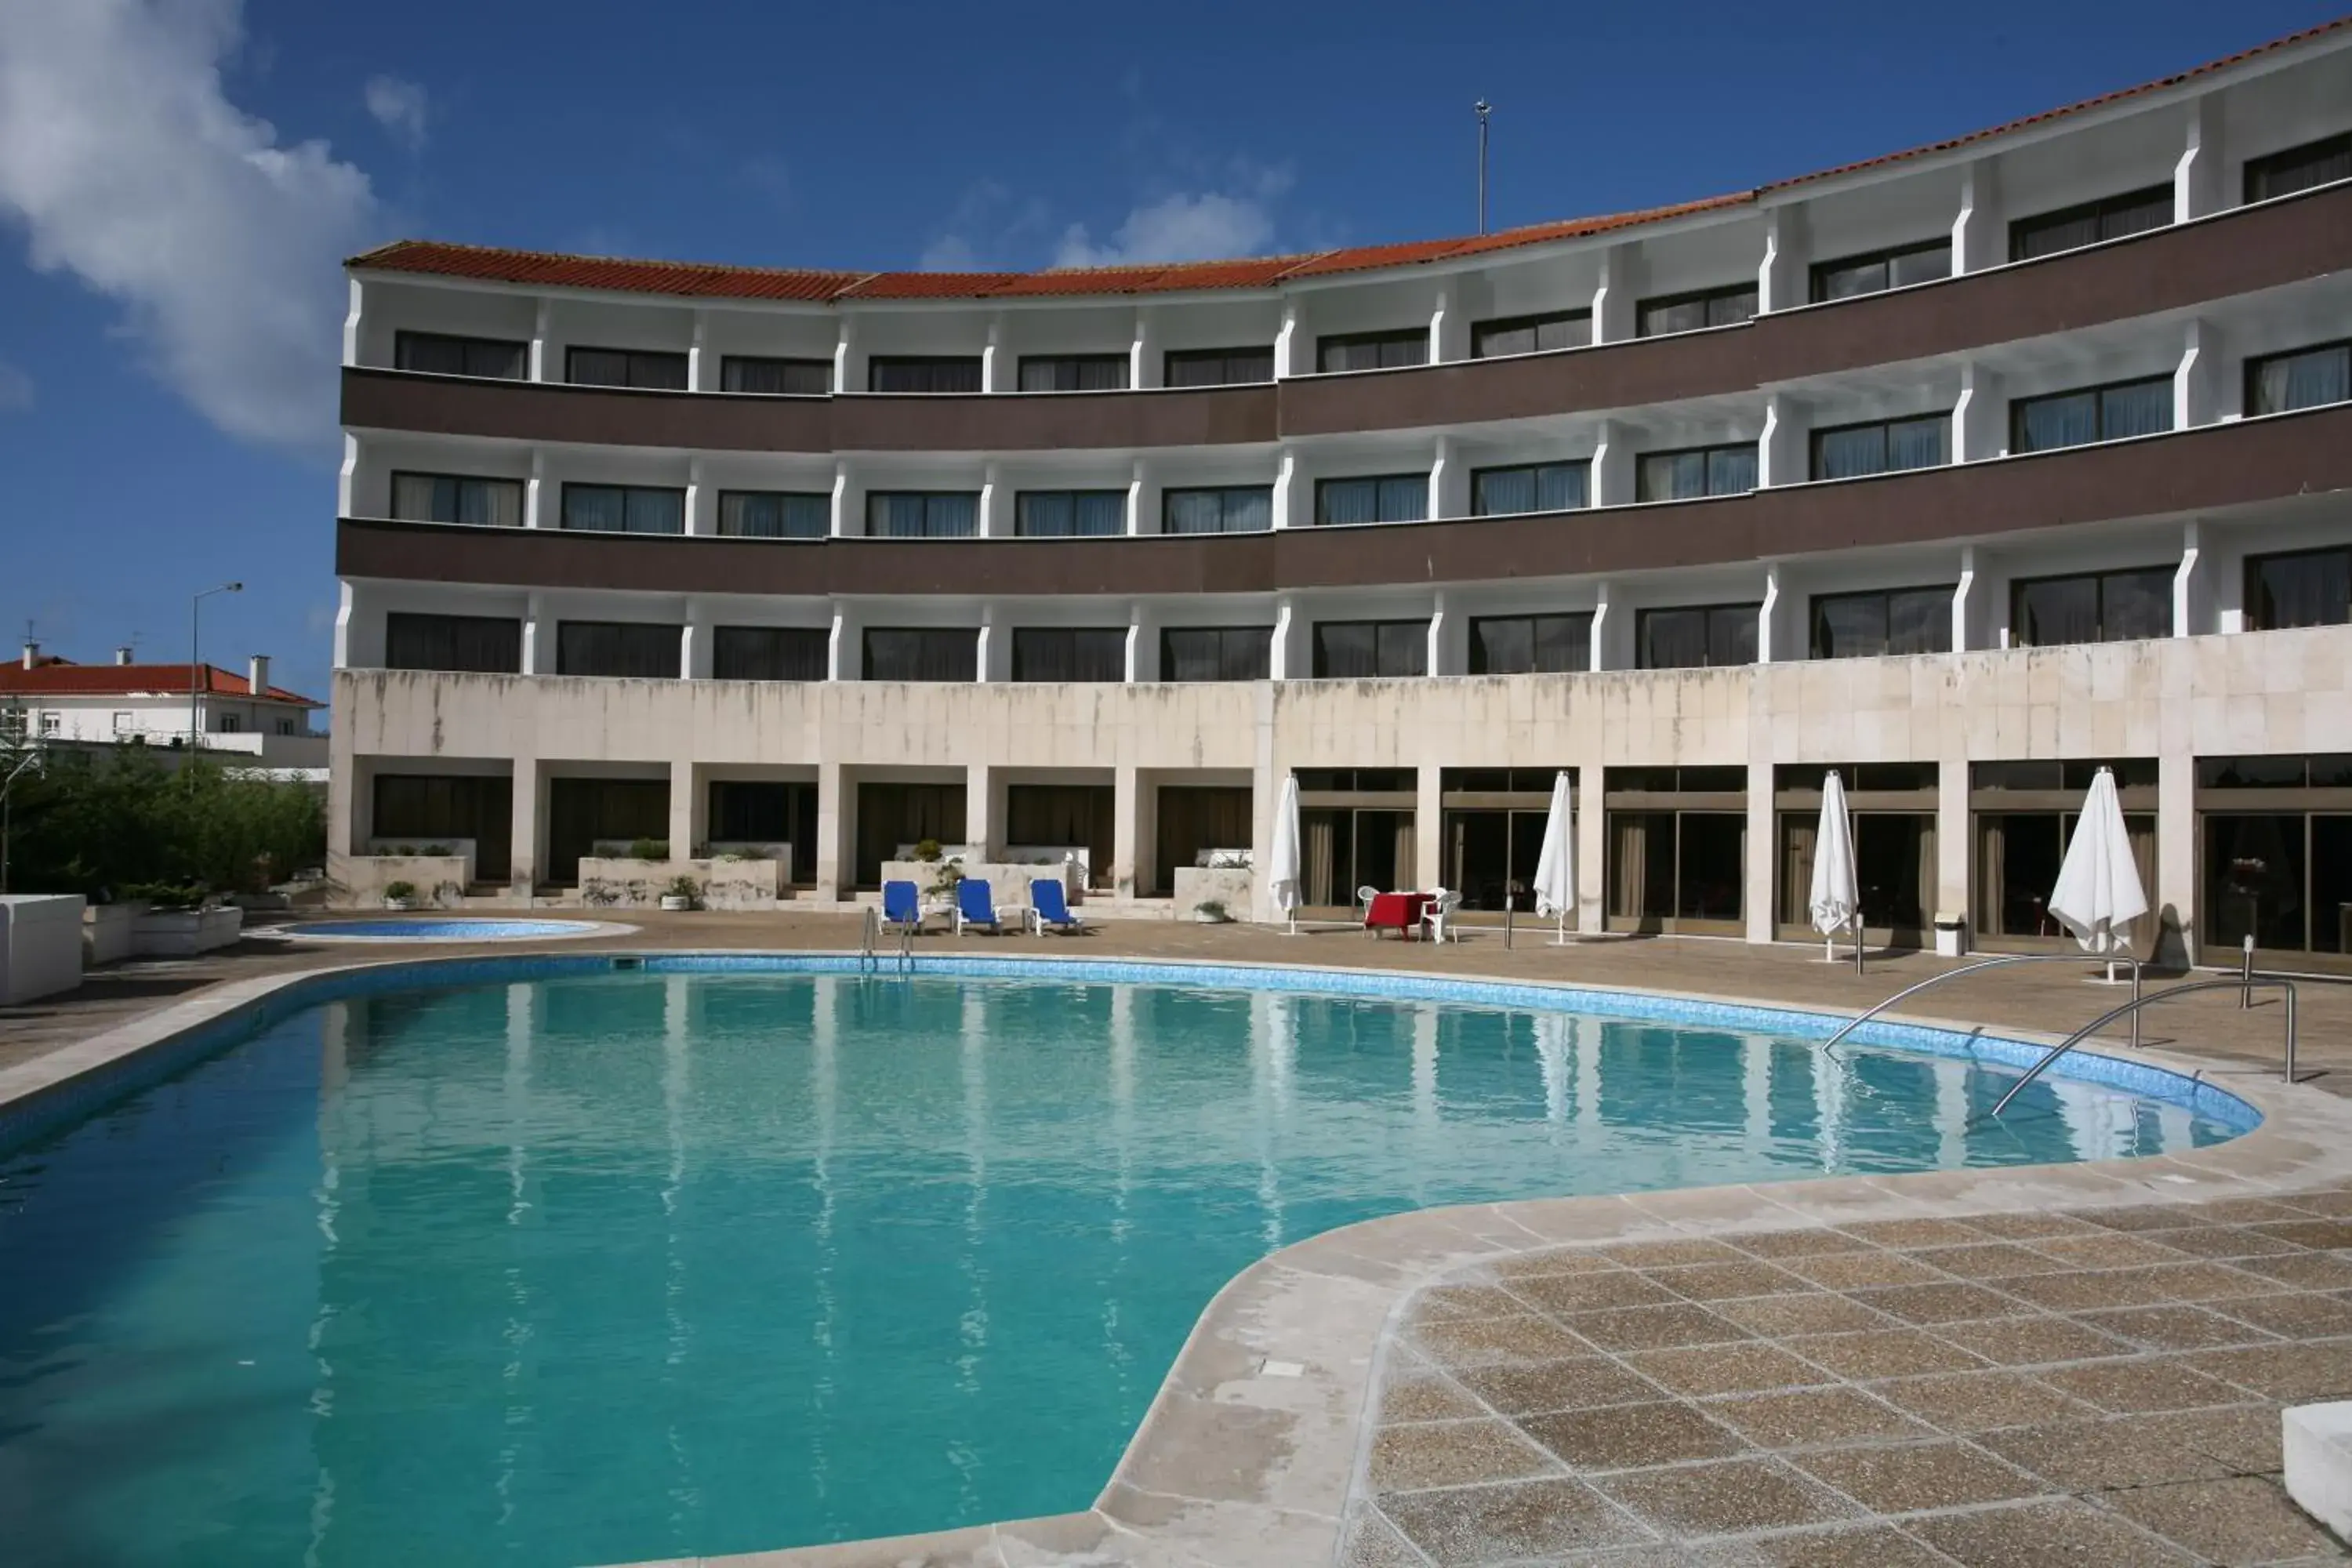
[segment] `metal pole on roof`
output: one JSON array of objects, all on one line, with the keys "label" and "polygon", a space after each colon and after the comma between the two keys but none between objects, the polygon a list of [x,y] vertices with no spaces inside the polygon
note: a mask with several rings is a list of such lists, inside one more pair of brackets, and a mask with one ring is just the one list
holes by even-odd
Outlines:
[{"label": "metal pole on roof", "polygon": [[1473,105],[1478,123],[1477,233],[1481,236],[1487,234],[1487,176],[1488,120],[1492,107],[1483,97]]},{"label": "metal pole on roof", "polygon": [[200,656],[200,611],[202,599],[215,593],[242,593],[242,582],[229,582],[197,593],[192,596],[190,682],[190,725],[188,746],[192,752],[199,744],[199,699],[202,667]]}]

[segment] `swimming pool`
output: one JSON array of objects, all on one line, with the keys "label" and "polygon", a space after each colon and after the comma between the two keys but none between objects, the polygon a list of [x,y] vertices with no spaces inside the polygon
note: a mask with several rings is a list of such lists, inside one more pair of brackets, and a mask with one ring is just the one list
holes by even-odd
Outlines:
[{"label": "swimming pool", "polygon": [[479,942],[517,941],[623,934],[637,928],[593,921],[427,917],[394,920],[346,919],[270,927],[258,933],[306,940],[339,942]]},{"label": "swimming pool", "polygon": [[[428,989],[395,974],[347,976],[348,995],[286,1008],[171,1078],[0,1160],[0,1529],[16,1563],[598,1563],[756,1549],[1083,1509],[1100,1487],[1203,1304],[1230,1276],[1275,1247],[1365,1216],[1451,1202],[2147,1153],[2217,1142],[2249,1124],[2244,1106],[2177,1079],[2134,1088],[2044,1079],[2000,1124],[1970,1122],[2016,1074],[1997,1062],[1854,1049],[1830,1062],[1786,1015],[1587,994],[1586,1005],[1659,1016],[1534,1012],[1540,990],[1273,971],[1202,971],[1252,991],[1185,984],[1169,967],[1069,971],[1055,979],[789,973],[791,961],[648,957],[625,973],[588,955],[464,965],[476,983]],[[971,972],[1023,974],[1018,962],[971,960]],[[2031,1053],[1945,1035],[1943,1048]],[[1490,1005],[1406,999],[1417,988]]]}]

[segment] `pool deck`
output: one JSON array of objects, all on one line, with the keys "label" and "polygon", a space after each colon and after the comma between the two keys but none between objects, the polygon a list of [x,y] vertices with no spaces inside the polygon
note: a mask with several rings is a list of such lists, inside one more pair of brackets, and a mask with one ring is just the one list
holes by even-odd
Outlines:
[{"label": "pool deck", "polygon": [[[2278,1483],[2280,1408],[2352,1391],[2352,989],[2321,984],[2301,992],[2301,1084],[2280,1083],[2278,1002],[2242,1011],[2229,992],[2195,996],[2147,1015],[2145,1058],[2211,1079],[2264,1111],[2263,1126],[2225,1145],[2151,1159],[1473,1205],[1371,1220],[1288,1247],[1235,1277],[1204,1312],[1112,1480],[1089,1512],[924,1536],[707,1560],[731,1568],[1120,1563],[1472,1568],[1514,1563],[2096,1564],[2344,1562],[2347,1552],[2290,1505]],[[1875,960],[1863,979],[1806,950],[1664,938],[1547,946],[1540,932],[1433,947],[1336,933],[1290,939],[1255,927],[1122,921],[1079,939],[922,939],[917,950],[1369,966],[1712,995],[1853,1012],[1948,965],[1917,954]],[[856,948],[855,913],[646,915],[634,935],[566,942],[338,945],[253,940],[202,959],[118,966],[64,999],[0,1011],[0,1079],[26,1080],[95,1042],[164,1032],[302,971],[379,959],[548,952]],[[1920,1016],[1979,1020],[2029,1038],[2083,1024],[2118,999],[2084,964],[2024,965],[1929,994]]]}]

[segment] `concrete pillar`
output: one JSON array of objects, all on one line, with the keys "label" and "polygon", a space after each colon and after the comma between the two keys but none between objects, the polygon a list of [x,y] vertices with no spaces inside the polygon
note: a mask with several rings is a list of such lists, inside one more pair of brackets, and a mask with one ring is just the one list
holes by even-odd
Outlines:
[{"label": "concrete pillar", "polygon": [[1597,584],[1596,605],[1591,629],[1591,668],[1596,671],[1630,668],[1634,665],[1633,634],[1633,609],[1629,605],[1617,603],[1613,584],[1604,580]]},{"label": "concrete pillar", "polygon": [[714,667],[714,627],[709,605],[698,599],[689,598],[687,603],[682,635],[681,679],[693,680],[712,679]]},{"label": "concrete pillar", "polygon": [[[337,516],[341,517],[355,517],[354,503],[355,483],[360,450],[357,437],[346,432],[343,437],[343,456],[338,469],[337,492]],[[382,510],[386,516],[392,510],[387,503]]]},{"label": "concrete pillar", "polygon": [[985,763],[972,763],[967,765],[965,812],[965,839],[984,858],[992,858],[1003,849],[1000,809],[1003,787],[995,769]]},{"label": "concrete pillar", "polygon": [[1296,485],[1296,452],[1286,447],[1280,451],[1276,476],[1271,491],[1270,509],[1270,523],[1272,528],[1278,530],[1299,525],[1293,516]]},{"label": "concrete pillar", "polygon": [[982,356],[982,389],[983,393],[993,394],[1017,390],[1017,375],[1013,366],[1013,357],[1003,342],[1006,324],[1001,316],[990,321]]},{"label": "concrete pillar", "polygon": [[1431,363],[1460,361],[1469,357],[1468,312],[1448,289],[1441,289],[1436,293],[1432,310],[1429,351]]},{"label": "concrete pillar", "polygon": [[1600,280],[1592,299],[1591,314],[1594,343],[1625,341],[1635,335],[1634,299],[1639,288],[1639,252],[1637,243],[1611,246],[1602,256]]},{"label": "concrete pillar", "polygon": [[541,595],[533,594],[527,597],[520,638],[520,673],[526,675],[553,674],[556,668],[554,624]]},{"label": "concrete pillar", "polygon": [[1155,869],[1150,863],[1152,838],[1144,817],[1146,783],[1140,770],[1130,764],[1119,764],[1114,768],[1114,830],[1112,886],[1120,898],[1136,897],[1150,885]]},{"label": "concrete pillar", "polygon": [[1953,413],[1953,457],[1955,462],[1976,461],[2000,456],[2007,447],[2006,413],[1996,372],[1973,360],[1963,364],[1961,391]]},{"label": "concrete pillar", "polygon": [[834,360],[833,390],[836,394],[865,390],[864,364],[856,347],[856,317],[845,314],[839,321]]},{"label": "concrete pillar", "polygon": [[1130,350],[1129,386],[1135,389],[1159,388],[1164,384],[1164,362],[1158,349],[1156,327],[1150,308],[1139,308],[1136,310]]},{"label": "concrete pillar", "polygon": [[1757,664],[1765,665],[1802,658],[1801,645],[1789,635],[1782,603],[1783,578],[1786,569],[1781,562],[1766,562],[1765,566],[1765,585],[1759,614]]},{"label": "concrete pillar", "polygon": [[1968,915],[1969,930],[1974,930],[1974,914],[1969,909],[1970,868],[1973,856],[1969,805],[1969,752],[1963,725],[1947,725],[1948,735],[1937,758],[1937,856],[1936,908],[1928,913],[1947,912]]},{"label": "concrete pillar", "polygon": [[2188,637],[2216,630],[2212,602],[2212,573],[2205,563],[2200,520],[2191,518],[2183,524],[2183,542],[2181,557],[2175,574],[2171,635],[2176,637]]},{"label": "concrete pillar", "polygon": [[1759,487],[1782,486],[1805,482],[1810,478],[1808,458],[1809,411],[1803,404],[1787,395],[1775,392],[1767,397],[1764,428],[1759,442]]},{"label": "concrete pillar", "polygon": [[1469,515],[1469,466],[1461,454],[1454,436],[1441,435],[1435,439],[1430,477],[1428,516],[1433,519],[1464,517]]},{"label": "concrete pillar", "polygon": [[1631,504],[1636,494],[1632,447],[1632,432],[1617,420],[1604,419],[1598,423],[1595,451],[1590,464],[1591,502],[1594,507]]},{"label": "concrete pillar", "polygon": [[1311,359],[1304,358],[1312,352],[1307,344],[1302,305],[1296,298],[1284,300],[1281,322],[1275,343],[1274,363],[1275,376],[1279,379],[1307,373],[1313,368]]},{"label": "concrete pillar", "polygon": [[355,613],[355,596],[353,585],[346,579],[339,584],[339,605],[334,626],[332,647],[332,668],[339,670],[351,668],[352,623]]},{"label": "concrete pillar", "polygon": [[854,681],[862,678],[862,622],[853,606],[837,602],[834,608],[828,641],[828,681]]},{"label": "concrete pillar", "polygon": [[1973,545],[1961,547],[1959,570],[1952,606],[1951,646],[1953,652],[1963,652],[1987,646],[1987,621],[1977,583],[1977,549]]},{"label": "concrete pillar", "polygon": [[814,897],[820,901],[835,901],[850,897],[854,888],[855,783],[839,762],[820,761],[818,764]]},{"label": "concrete pillar", "polygon": [[708,311],[697,308],[692,313],[690,343],[688,353],[687,386],[691,392],[715,390],[716,376],[706,381],[706,371],[711,363],[705,353],[708,324]]},{"label": "concrete pillar", "polygon": [[1958,211],[1952,229],[1952,262],[1954,276],[1982,270],[2006,263],[2008,257],[2007,241],[2000,194],[1996,157],[1983,157],[1969,163],[1962,172]]},{"label": "concrete pillar", "polygon": [[511,845],[509,896],[528,901],[534,889],[541,860],[542,805],[549,786],[536,756],[518,755],[513,760],[510,832]]},{"label": "concrete pillar", "polygon": [[1466,673],[1468,645],[1467,632],[1468,616],[1442,590],[1434,595],[1424,667],[1431,677],[1455,676]]},{"label": "concrete pillar", "polygon": [[1603,805],[1605,769],[1597,765],[1580,766],[1575,774],[1576,878],[1580,931],[1588,934],[1604,930],[1606,900],[1606,821]]},{"label": "concrete pillar", "polygon": [[[2186,965],[2199,961],[2196,894],[2197,828],[2195,811],[2195,759],[2187,746],[2167,745],[2158,753],[2156,886],[2147,890],[2150,903],[2159,916],[2161,927],[2149,957]],[[2225,960],[2229,955],[2218,952],[2206,955],[2209,960]]]},{"label": "concrete pillar", "polygon": [[1124,679],[1130,684],[1150,683],[1162,679],[1158,616],[1151,605],[1139,601],[1130,605]]},{"label": "concrete pillar", "polygon": [[535,383],[562,379],[560,366],[549,363],[552,301],[542,297],[537,303],[529,354],[529,378]]},{"label": "concrete pillar", "polygon": [[1002,620],[1003,611],[994,604],[983,603],[981,607],[981,616],[977,637],[976,680],[982,683],[1002,683],[1011,680],[1011,648],[1013,628]]},{"label": "concrete pillar", "polygon": [[2184,223],[2219,212],[2232,204],[2223,178],[2222,116],[2220,94],[2208,91],[2186,106],[2183,146],[2174,170],[2174,223]]},{"label": "concrete pillar", "polygon": [[[1774,843],[1773,773],[1767,747],[1752,752],[1747,772],[1743,922],[1748,942],[1767,943],[1774,940],[1774,872],[1777,860]],[[1760,692],[1761,681],[1751,686],[1751,692]]]},{"label": "concrete pillar", "polygon": [[2211,323],[2192,318],[2183,328],[2181,351],[2174,374],[2174,428],[2186,429],[2216,422],[2222,415],[2222,350],[2218,329]]},{"label": "concrete pillar", "polygon": [[1294,600],[1285,597],[1276,601],[1276,619],[1270,639],[1269,660],[1269,679],[1276,682],[1305,678],[1311,672],[1292,645],[1303,633],[1304,621]]},{"label": "concrete pillar", "polygon": [[1003,483],[1000,465],[992,462],[985,466],[977,508],[976,534],[982,538],[1008,537],[1013,533],[1015,526],[1010,492]]},{"label": "concrete pillar", "polygon": [[676,759],[670,763],[668,841],[673,860],[691,858],[707,839],[707,791],[700,766],[688,759]]},{"label": "concrete pillar", "polygon": [[1423,763],[1417,769],[1414,886],[1424,890],[1443,886],[1445,875],[1443,836],[1442,767],[1434,763]]},{"label": "concrete pillar", "polygon": [[360,365],[364,336],[365,307],[365,284],[354,276],[349,279],[347,313],[343,328],[341,349],[341,363],[347,368]]},{"label": "concrete pillar", "polygon": [[530,456],[529,470],[525,484],[524,527],[533,529],[548,526],[561,527],[561,518],[556,513],[561,503],[551,495],[544,480],[545,456],[541,450],[533,447]]},{"label": "concrete pillar", "polygon": [[698,457],[689,459],[683,509],[683,531],[689,536],[709,536],[717,532],[715,495],[704,481],[705,460]]},{"label": "concrete pillar", "polygon": [[1809,250],[1806,209],[1801,202],[1771,207],[1766,214],[1765,252],[1759,272],[1759,309],[1760,313],[1791,309],[1809,302]]},{"label": "concrete pillar", "polygon": [[1159,533],[1160,528],[1160,503],[1161,487],[1154,481],[1148,459],[1138,458],[1133,462],[1128,493],[1126,531],[1130,536]]}]

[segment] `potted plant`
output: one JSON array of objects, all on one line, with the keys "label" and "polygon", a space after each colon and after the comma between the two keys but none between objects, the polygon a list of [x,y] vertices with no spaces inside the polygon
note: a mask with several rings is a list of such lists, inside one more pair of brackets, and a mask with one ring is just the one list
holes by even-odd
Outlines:
[{"label": "potted plant", "polygon": [[383,904],[386,910],[405,911],[412,908],[416,890],[414,883],[404,879],[398,879],[386,884],[383,892]]},{"label": "potted plant", "polygon": [[941,847],[936,839],[925,838],[917,842],[913,847],[912,856],[916,861],[928,863],[939,861],[941,858]]},{"label": "potted plant", "polygon": [[668,912],[680,912],[695,909],[700,900],[700,889],[692,877],[681,874],[671,880],[658,900],[660,909]]},{"label": "potted plant", "polygon": [[1221,900],[1213,899],[1202,900],[1195,905],[1193,912],[1197,921],[1201,923],[1213,924],[1229,922],[1231,918],[1227,905]]}]

